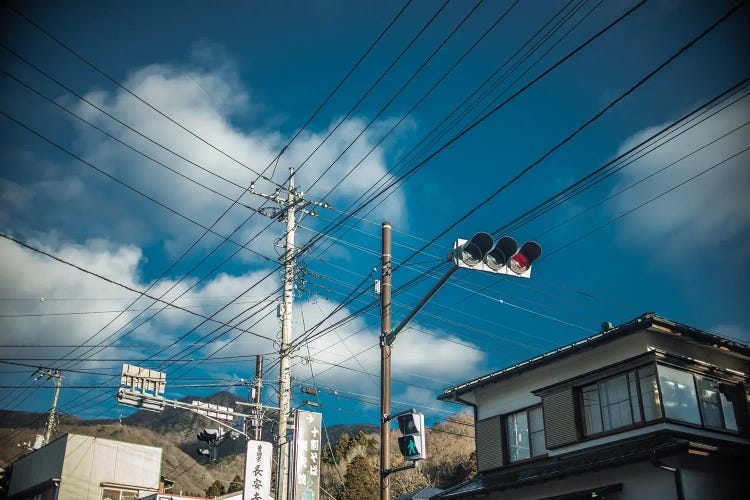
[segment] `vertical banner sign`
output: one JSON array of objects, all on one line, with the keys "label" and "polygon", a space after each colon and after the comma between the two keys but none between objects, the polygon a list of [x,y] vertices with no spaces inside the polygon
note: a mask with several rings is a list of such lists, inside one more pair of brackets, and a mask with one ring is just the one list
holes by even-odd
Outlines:
[{"label": "vertical banner sign", "polygon": [[273,445],[269,442],[249,440],[247,444],[244,483],[243,500],[268,500],[270,497],[271,483],[271,465],[273,450]]},{"label": "vertical banner sign", "polygon": [[319,500],[319,481],[321,464],[322,440],[321,432],[322,414],[300,410],[295,410],[295,433],[294,444],[291,456],[293,461],[290,468],[293,473],[290,477],[291,489],[291,498],[295,500]]}]

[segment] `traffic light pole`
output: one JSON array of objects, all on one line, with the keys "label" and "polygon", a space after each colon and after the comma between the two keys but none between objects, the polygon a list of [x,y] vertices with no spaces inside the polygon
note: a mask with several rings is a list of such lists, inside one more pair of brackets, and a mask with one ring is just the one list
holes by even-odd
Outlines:
[{"label": "traffic light pole", "polygon": [[391,345],[387,342],[391,324],[391,293],[392,289],[391,276],[391,226],[390,222],[383,222],[382,227],[381,295],[381,334],[380,339],[381,361],[381,396],[380,429],[381,442],[380,449],[380,500],[390,500],[390,480],[386,471],[390,465],[390,423],[391,381]]},{"label": "traffic light pole", "polygon": [[[406,412],[396,415],[390,415],[391,391],[391,365],[392,345],[396,337],[442,287],[460,267],[465,267],[488,272],[529,278],[531,263],[541,255],[541,248],[536,242],[526,242],[519,251],[515,240],[509,237],[502,238],[496,245],[489,233],[478,233],[469,241],[457,240],[447,260],[454,263],[438,282],[396,328],[391,331],[391,296],[392,292],[391,239],[391,223],[383,222],[382,228],[381,322],[380,346],[381,350],[381,410],[380,423],[381,427],[380,472],[380,500],[390,500],[390,489],[389,474],[415,467],[415,463],[401,467],[390,469],[390,420]],[[485,265],[485,257],[489,258]]]}]

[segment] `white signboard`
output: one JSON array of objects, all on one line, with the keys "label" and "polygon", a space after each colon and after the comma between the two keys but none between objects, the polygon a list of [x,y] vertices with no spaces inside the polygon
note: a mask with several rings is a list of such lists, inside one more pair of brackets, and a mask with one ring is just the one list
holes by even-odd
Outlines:
[{"label": "white signboard", "polygon": [[322,413],[295,410],[295,435],[292,453],[292,473],[290,477],[291,487],[291,498],[295,500],[319,500],[319,481],[321,464],[322,444],[321,428],[322,420]]},{"label": "white signboard", "polygon": [[266,500],[270,497],[271,483],[271,464],[273,451],[273,447],[271,443],[262,441],[249,440],[247,444],[244,484],[243,500]]},{"label": "white signboard", "polygon": [[192,400],[192,406],[196,408],[193,411],[198,414],[203,415],[217,419],[229,421],[233,421],[233,410],[231,408],[195,400]]},{"label": "white signboard", "polygon": [[139,389],[144,392],[150,392],[157,396],[164,393],[166,381],[166,373],[155,370],[147,369],[124,363],[121,376],[121,386],[128,386],[134,389]]}]

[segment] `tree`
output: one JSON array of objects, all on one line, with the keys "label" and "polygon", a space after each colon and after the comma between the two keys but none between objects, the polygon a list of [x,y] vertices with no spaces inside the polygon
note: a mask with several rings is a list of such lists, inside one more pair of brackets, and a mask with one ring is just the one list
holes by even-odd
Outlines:
[{"label": "tree", "polygon": [[209,487],[206,491],[206,497],[213,498],[225,494],[226,490],[223,484],[219,480],[215,480]]},{"label": "tree", "polygon": [[375,466],[370,463],[366,457],[359,455],[352,459],[348,466],[345,476],[345,489],[340,500],[377,500],[379,497],[379,484]]},{"label": "tree", "polygon": [[237,492],[238,491],[242,491],[244,487],[244,483],[242,479],[239,475],[235,475],[233,479],[229,484],[227,491],[227,493]]}]

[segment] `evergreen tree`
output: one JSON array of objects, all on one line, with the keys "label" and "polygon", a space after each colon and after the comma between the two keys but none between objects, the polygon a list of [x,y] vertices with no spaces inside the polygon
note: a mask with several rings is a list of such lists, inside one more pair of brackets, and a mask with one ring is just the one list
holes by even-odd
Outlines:
[{"label": "evergreen tree", "polygon": [[348,466],[345,476],[345,489],[340,500],[377,500],[379,497],[379,484],[377,474],[374,466],[364,456],[358,455],[352,459]]},{"label": "evergreen tree", "polygon": [[242,479],[239,475],[235,475],[233,479],[229,484],[229,486],[227,490],[227,493],[237,492],[238,491],[242,491],[244,486],[244,483]]},{"label": "evergreen tree", "polygon": [[224,486],[219,480],[215,480],[209,487],[206,491],[206,497],[212,498],[218,496],[223,495],[227,492]]}]

